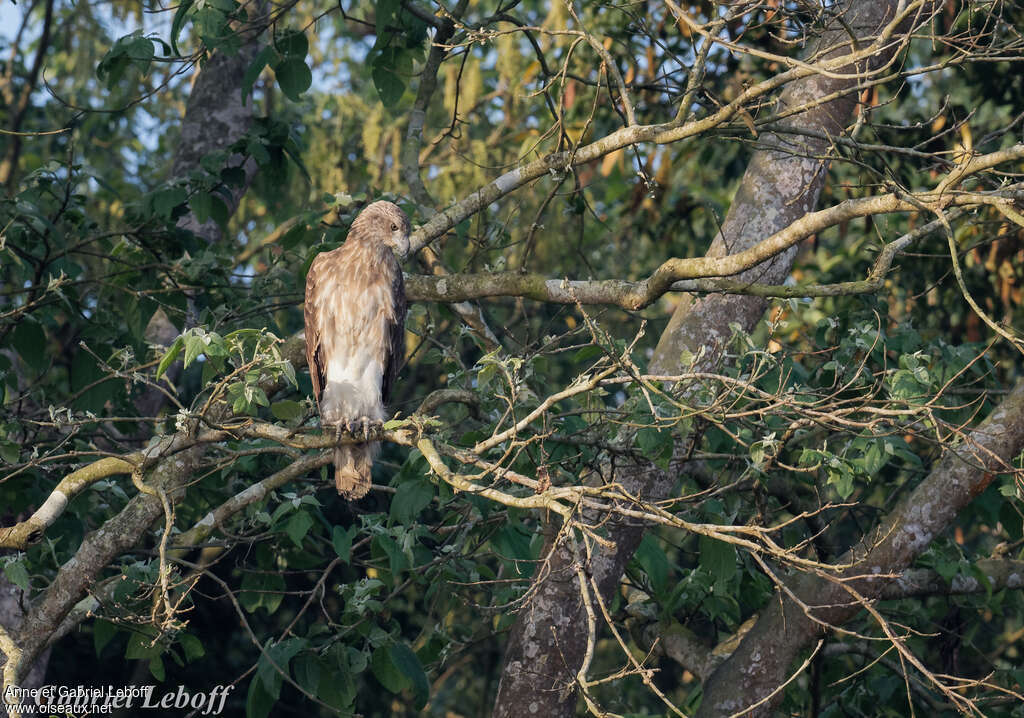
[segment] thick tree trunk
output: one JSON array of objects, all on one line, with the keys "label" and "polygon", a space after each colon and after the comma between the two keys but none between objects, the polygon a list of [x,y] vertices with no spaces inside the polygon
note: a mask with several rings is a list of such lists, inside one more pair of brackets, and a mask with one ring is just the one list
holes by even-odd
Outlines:
[{"label": "thick tree trunk", "polygon": [[[779,107],[801,107],[834,93],[847,93],[790,117],[760,139],[760,148],[753,156],[722,227],[708,254],[718,257],[744,250],[796,220],[815,207],[826,178],[828,141],[822,138],[839,134],[851,118],[856,102],[856,79],[813,75],[786,87],[779,98]],[[547,564],[539,570],[535,592],[520,612],[510,634],[493,715],[501,718],[516,716],[571,716],[575,712],[578,671],[584,662],[587,645],[587,616],[577,571],[581,561],[572,536],[544,549],[551,552]],[[705,365],[713,366],[731,334],[730,323],[751,331],[763,314],[767,302],[755,296],[713,295],[681,303],[661,337],[649,370],[668,375],[682,370],[682,355],[705,349]],[[835,23],[809,54],[816,60],[828,48],[827,58],[850,53],[849,31],[856,33],[861,48],[895,17],[897,0],[849,1],[844,4],[843,23]],[[637,522],[613,519],[602,526],[616,548],[609,550],[596,546],[582,573],[594,577],[604,598],[611,597],[646,528]],[[614,478],[633,494],[655,502],[668,497],[676,481],[652,465],[631,465],[614,467]],[[795,250],[790,250],[741,276],[750,281],[780,284],[790,271]],[[895,54],[896,44],[888,44],[865,66],[844,68],[843,75],[880,67]]]},{"label": "thick tree trunk", "polygon": [[[704,696],[698,717],[713,718],[741,713],[745,716],[771,715],[771,707],[783,694],[778,689],[789,677],[793,662],[815,637],[825,631],[823,624],[839,625],[860,611],[864,602],[880,597],[885,589],[898,581],[901,571],[942,532],[974,497],[982,493],[995,476],[1006,468],[1024,447],[1024,381],[1020,382],[994,411],[956,449],[947,453],[926,478],[887,516],[865,542],[837,560],[836,565],[851,566],[830,579],[810,574],[781,578],[807,608],[807,612],[784,592],[778,592],[732,655],[715,670],[704,685]],[[759,703],[755,710],[745,710]]]},{"label": "thick tree trunk", "polygon": [[[24,619],[22,607],[27,598],[26,592],[13,584],[0,572],[0,627],[13,635],[20,627]],[[46,649],[35,661],[21,683],[21,687],[28,689],[36,688],[42,685],[44,681],[50,650]],[[0,678],[0,717],[8,715],[2,698],[3,680]],[[0,675],[6,662],[4,655],[0,651]]]},{"label": "thick tree trunk", "polygon": [[[217,51],[209,57],[198,74],[189,97],[182,123],[180,139],[172,165],[172,176],[180,178],[199,168],[202,158],[209,153],[225,149],[240,138],[251,128],[254,114],[254,102],[250,95],[243,104],[241,90],[243,75],[260,49],[255,29],[251,38],[232,56]],[[244,163],[242,156],[236,155],[228,159],[228,165],[241,165],[245,171],[245,181],[242,186],[232,188],[228,208],[228,216],[234,214],[256,171],[256,163],[250,159]],[[219,227],[212,219],[200,224],[193,214],[189,213],[178,222],[179,226],[188,229],[212,243],[222,238]]]},{"label": "thick tree trunk", "polygon": [[[172,164],[172,177],[181,178],[200,168],[201,159],[209,153],[225,149],[243,136],[253,126],[254,104],[251,95],[243,105],[241,90],[243,75],[259,51],[258,37],[266,4],[261,2],[253,6],[257,16],[247,40],[234,56],[215,51],[205,62],[195,79],[182,121],[180,138]],[[179,335],[178,330],[161,308],[150,318],[145,331],[146,341],[168,347]],[[232,188],[226,203],[229,217],[235,213],[256,172],[256,164],[250,157],[246,162],[238,155],[229,158],[228,165],[241,165],[245,173],[245,181],[241,186]],[[190,211],[177,222],[178,226],[191,231],[211,243],[221,240],[221,229],[212,218],[201,224]],[[166,403],[166,394],[151,388],[135,401],[139,416],[155,416]],[[174,382],[180,373],[181,365],[177,363],[167,371],[169,381]]]},{"label": "thick tree trunk", "polygon": [[[51,584],[32,604],[14,637],[15,642],[21,653],[20,660],[13,666],[6,666],[0,684],[21,686],[29,667],[45,649],[65,618],[99,578],[106,567],[124,551],[135,546],[157,518],[163,515],[163,504],[155,493],[139,493],[116,515],[99,528],[87,534],[73,557],[63,564]],[[176,499],[189,479],[196,459],[201,453],[201,447],[192,447],[161,461],[150,473],[148,485],[161,489],[172,499]]]},{"label": "thick tree trunk", "polygon": [[[256,37],[264,26],[265,3],[259,3],[248,41],[233,57],[216,52],[209,58],[196,77],[182,122],[181,138],[173,163],[173,175],[179,177],[199,168],[202,157],[211,152],[227,147],[250,129],[253,118],[253,103],[250,97],[244,107],[241,100],[241,86],[244,73],[259,49]],[[140,495],[136,500],[145,508],[130,530],[121,532],[122,541],[109,543],[110,550],[93,554],[103,560],[88,570],[71,562],[63,567],[52,585],[26,617],[22,612],[22,602],[11,600],[5,581],[0,583],[0,624],[19,636],[17,642],[26,657],[21,663],[19,675],[24,676],[30,661],[38,660],[32,674],[23,679],[22,687],[31,687],[36,671],[44,672],[48,649],[44,652],[46,641],[75,602],[83,595],[102,567],[126,546],[133,545],[161,512],[159,501],[149,495]],[[149,321],[146,338],[156,343],[169,345],[179,333],[161,310]],[[178,224],[213,242],[221,238],[219,227],[212,221],[200,224],[190,212]],[[140,416],[152,416],[158,412],[166,399],[163,393],[154,390],[143,394],[136,402]],[[255,162],[244,163],[247,178],[243,187],[233,188],[228,210],[233,215],[255,172]],[[73,589],[66,589],[64,585],[69,580],[78,582]],[[106,526],[94,534],[101,537],[108,530]],[[0,667],[5,659],[0,652]],[[0,679],[0,692],[5,680]]]}]

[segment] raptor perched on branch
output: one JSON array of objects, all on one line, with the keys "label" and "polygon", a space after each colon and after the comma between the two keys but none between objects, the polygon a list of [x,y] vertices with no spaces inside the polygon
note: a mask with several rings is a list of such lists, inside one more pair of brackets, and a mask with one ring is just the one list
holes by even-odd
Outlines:
[{"label": "raptor perched on branch", "polygon": [[[390,395],[405,349],[404,327],[407,305],[400,262],[409,251],[410,223],[405,213],[392,202],[378,201],[366,207],[353,221],[346,241],[340,248],[319,254],[310,266],[305,289],[305,324],[306,354],[314,392],[324,426],[334,425],[339,436],[343,429],[368,437],[371,424],[385,420],[385,403]],[[372,463],[380,448],[377,441],[337,446],[334,451],[335,481],[339,494],[350,499],[362,498],[370,489]]]}]

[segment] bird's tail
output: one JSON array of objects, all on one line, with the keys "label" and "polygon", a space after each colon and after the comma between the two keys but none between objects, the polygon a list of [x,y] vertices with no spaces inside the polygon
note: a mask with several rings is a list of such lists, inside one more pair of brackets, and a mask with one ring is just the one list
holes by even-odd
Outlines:
[{"label": "bird's tail", "polygon": [[369,443],[341,445],[334,448],[335,483],[338,494],[349,500],[358,500],[367,494],[371,487],[371,472],[374,459],[379,452],[379,443],[374,441]]}]

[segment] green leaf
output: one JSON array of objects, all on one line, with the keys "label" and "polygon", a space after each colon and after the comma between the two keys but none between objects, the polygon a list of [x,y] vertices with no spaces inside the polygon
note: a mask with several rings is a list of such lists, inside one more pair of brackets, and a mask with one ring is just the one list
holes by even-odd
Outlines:
[{"label": "green leaf", "polygon": [[[1003,502],[1000,509],[999,519],[1011,540],[1018,541],[1024,536],[1024,519],[1017,508],[1010,502]],[[1016,488],[1013,484],[1009,483],[1001,489],[1009,489],[1004,495],[1010,498],[1016,497]]]},{"label": "green leaf", "polygon": [[273,416],[279,420],[284,421],[291,421],[296,420],[302,417],[304,413],[302,403],[291,400],[283,400],[271,404],[270,409]]},{"label": "green leaf", "polygon": [[257,672],[264,687],[269,695],[276,700],[280,696],[280,692],[284,679],[281,672],[288,674],[290,660],[306,646],[306,640],[302,638],[290,638],[266,648],[266,654],[261,656],[258,666]]},{"label": "green leaf", "polygon": [[657,429],[653,427],[643,427],[637,433],[637,444],[644,455],[662,469],[667,469],[671,459],[674,442],[673,433],[668,429]]},{"label": "green leaf", "polygon": [[645,533],[635,553],[635,560],[646,574],[655,593],[660,596],[667,589],[667,581],[670,570],[670,564],[662,548],[655,539]]},{"label": "green leaf", "polygon": [[171,218],[174,209],[180,205],[184,204],[188,198],[185,189],[181,187],[172,187],[156,191],[152,196],[152,205],[154,213],[165,220]]},{"label": "green leaf", "polygon": [[352,540],[356,531],[355,527],[346,530],[339,526],[335,526],[332,533],[332,544],[337,556],[347,563],[349,563],[351,555]]},{"label": "green leaf", "polygon": [[384,688],[393,693],[398,693],[412,684],[394,662],[388,646],[382,646],[374,651],[371,660],[371,668],[374,676]]},{"label": "green leaf", "polygon": [[155,377],[158,380],[167,370],[180,354],[183,348],[183,339],[179,335],[168,349],[158,365]]},{"label": "green leaf", "polygon": [[712,575],[716,581],[728,581],[737,573],[737,555],[734,545],[726,542],[702,535],[699,540],[699,549],[700,553],[699,562],[701,567]]},{"label": "green leaf", "polygon": [[210,219],[212,211],[212,197],[209,193],[203,192],[197,192],[191,198],[189,204],[198,222],[202,224]]},{"label": "green leaf", "polygon": [[275,66],[274,70],[278,85],[286,96],[293,101],[298,101],[301,94],[307,90],[312,84],[312,75],[309,68],[301,58],[287,58]]},{"label": "green leaf", "polygon": [[252,386],[252,398],[255,403],[260,406],[268,407],[270,403],[263,389],[257,386]]},{"label": "green leaf", "polygon": [[283,678],[266,656],[262,656],[259,661],[258,675],[263,686],[269,696],[276,700],[280,697],[280,691],[283,684]]},{"label": "green leaf", "polygon": [[134,298],[133,301],[124,303],[121,308],[123,312],[123,318],[128,329],[137,344],[145,340],[145,330],[149,321],[159,306],[155,301],[147,297],[143,296]]},{"label": "green leaf", "polygon": [[276,702],[275,698],[267,692],[259,675],[254,675],[250,682],[246,705],[246,718],[267,718]]},{"label": "green leaf", "polygon": [[480,391],[485,391],[498,372],[498,365],[491,363],[483,367],[477,374],[477,386]]},{"label": "green leaf", "polygon": [[501,528],[491,537],[490,541],[496,552],[507,560],[511,561],[517,572],[521,576],[528,576],[532,574],[535,565],[530,559],[534,558],[530,542],[530,537],[518,521]]},{"label": "green leaf", "polygon": [[241,586],[242,590],[239,596],[239,602],[245,609],[251,613],[262,607],[270,614],[274,614],[281,604],[283,599],[283,591],[287,588],[284,579],[279,573],[257,573],[247,572],[242,580]]},{"label": "green leaf", "polygon": [[278,243],[283,249],[288,250],[293,249],[301,242],[305,239],[308,231],[308,225],[304,222],[299,222],[281,237]]},{"label": "green leaf", "polygon": [[206,45],[208,49],[222,49],[228,54],[238,47],[240,41],[230,26],[228,17],[225,13],[208,3],[201,7],[195,14],[193,18],[193,27],[195,31]]},{"label": "green leaf", "polygon": [[48,365],[46,336],[42,327],[35,321],[27,318],[21,320],[15,327],[11,335],[11,344],[27,366],[41,373]]},{"label": "green leaf", "polygon": [[313,180],[302,158],[302,151],[296,142],[289,139],[283,146],[283,151],[292,161],[300,171],[307,183],[312,184]]},{"label": "green leaf", "polygon": [[117,626],[112,622],[101,619],[96,619],[93,624],[93,632],[94,648],[98,659],[105,648],[118,632]]},{"label": "green leaf", "polygon": [[203,155],[200,159],[200,166],[205,170],[212,175],[218,174],[223,167],[229,155],[225,150],[214,150]]},{"label": "green leaf", "polygon": [[434,496],[435,487],[431,482],[420,479],[405,481],[398,486],[390,508],[390,517],[392,521],[401,524],[408,524],[425,508],[429,505]]},{"label": "green leaf", "polygon": [[227,223],[230,217],[228,206],[220,196],[215,195],[211,195],[211,203],[210,210],[211,218],[215,221],[222,231],[226,231],[227,227]]},{"label": "green leaf", "polygon": [[415,653],[404,643],[393,643],[389,648],[389,652],[392,662],[411,684],[413,691],[415,709],[422,709],[429,698],[429,684],[423,668]]},{"label": "green leaf", "polygon": [[171,46],[175,54],[180,57],[181,54],[177,46],[177,41],[185,21],[186,16],[193,4],[194,0],[182,0],[179,5],[172,21],[170,36]]},{"label": "green leaf", "polygon": [[353,666],[349,660],[343,644],[336,644],[337,650],[333,652],[338,658],[336,669],[322,670],[318,687],[316,696],[345,715],[353,713],[352,707],[356,696],[356,689],[353,679],[353,675],[361,672],[365,667]]},{"label": "green leaf", "polygon": [[377,0],[375,9],[376,31],[378,38],[389,39],[390,33],[388,29],[389,24],[393,23],[395,15],[400,7],[400,0]]},{"label": "green leaf", "polygon": [[895,371],[891,378],[891,393],[894,398],[899,399],[909,399],[921,397],[923,393],[923,388],[916,379],[913,371],[902,369]]},{"label": "green leaf", "polygon": [[266,66],[277,62],[279,58],[277,51],[271,46],[264,46],[249,65],[244,73],[241,84],[241,99],[244,107],[251,93],[253,86],[261,73]]},{"label": "green leaf", "polygon": [[883,452],[884,441],[880,440],[872,440],[864,454],[863,461],[863,471],[869,477],[873,477],[884,467],[887,462],[888,456]]},{"label": "green leaf", "polygon": [[232,404],[232,412],[237,415],[252,415],[256,414],[252,410],[251,402],[243,395],[238,395]]},{"label": "green leaf", "polygon": [[234,167],[225,167],[218,173],[222,182],[229,186],[239,188],[244,186],[246,179],[246,173],[242,167],[232,166]]},{"label": "green leaf", "polygon": [[9,581],[23,590],[29,590],[30,584],[30,577],[26,567],[21,561],[15,561],[4,564],[4,573]]},{"label": "green leaf", "polygon": [[304,61],[309,49],[309,43],[305,33],[299,30],[291,29],[285,29],[276,34],[274,40],[274,45],[278,51],[286,58],[297,58]]},{"label": "green leaf", "polygon": [[828,470],[828,476],[827,483],[833,485],[841,498],[845,501],[854,492],[854,475],[845,465],[841,465],[837,470]]},{"label": "green leaf", "polygon": [[599,346],[592,344],[590,344],[580,349],[575,353],[573,361],[577,364],[581,364],[602,356],[604,356],[604,350]]},{"label": "green leaf", "polygon": [[132,62],[137,68],[139,72],[143,76],[147,74],[151,65],[155,52],[152,39],[143,37],[139,37],[128,43],[127,52]]},{"label": "green leaf", "polygon": [[164,664],[162,658],[159,656],[155,656],[149,660],[149,670],[152,676],[158,681],[163,682],[166,676]]},{"label": "green leaf", "polygon": [[992,582],[984,570],[976,564],[972,563],[968,563],[964,572],[975,579],[984,589],[986,594],[986,599],[991,599],[993,590],[993,586]]},{"label": "green leaf", "polygon": [[315,521],[307,511],[299,511],[294,514],[285,526],[285,531],[297,548],[302,548],[302,543],[304,538]]},{"label": "green leaf", "polygon": [[296,681],[304,690],[313,695],[317,694],[320,681],[321,671],[320,662],[313,654],[305,653],[296,657],[292,669],[293,674]]},{"label": "green leaf", "polygon": [[96,73],[98,78],[105,83],[108,89],[114,89],[121,81],[126,70],[134,65],[143,76],[147,73],[155,53],[152,40],[143,36],[140,30],[136,30],[129,35],[119,38],[108,51],[98,64]]},{"label": "green leaf", "polygon": [[266,167],[271,161],[271,156],[264,142],[256,139],[247,142],[245,146],[245,152],[254,159],[260,167]]},{"label": "green leaf", "polygon": [[[7,463],[12,464],[16,463],[20,457],[20,446],[16,443],[5,439],[0,441],[0,458]],[[2,392],[0,392],[0,396],[2,396]]]},{"label": "green leaf", "polygon": [[204,656],[205,654],[205,649],[201,641],[197,636],[187,633],[182,633],[177,637],[184,651],[186,659],[190,662]]},{"label": "green leaf", "polygon": [[751,461],[755,466],[761,466],[764,462],[766,454],[765,446],[763,442],[759,441],[751,444],[749,450]]},{"label": "green leaf", "polygon": [[130,635],[126,649],[125,658],[130,660],[149,659],[159,656],[162,652],[162,647],[159,642],[153,642],[154,635],[146,631],[136,631]]},{"label": "green leaf", "polygon": [[388,535],[381,534],[374,537],[371,546],[389,557],[389,569],[395,582],[397,583],[399,575],[409,567],[409,562],[407,556],[397,542]]},{"label": "green leaf", "polygon": [[409,78],[412,74],[412,55],[406,50],[399,48],[388,48],[375,58],[371,67],[371,76],[383,104],[389,108],[394,106],[398,103],[405,91]]},{"label": "green leaf", "polygon": [[371,75],[381,101],[387,107],[393,107],[398,103],[405,91],[405,82],[396,75],[389,68],[375,65],[372,70]]},{"label": "green leaf", "polygon": [[951,557],[943,555],[937,550],[929,557],[931,560],[931,566],[943,579],[948,585],[960,571],[960,563],[957,557],[949,558]]},{"label": "green leaf", "polygon": [[99,63],[97,67],[97,78],[104,82],[108,89],[113,89],[120,81],[131,62],[130,58],[125,54],[123,46],[115,44]]},{"label": "green leaf", "polygon": [[192,334],[186,334],[182,336],[184,344],[185,351],[184,364],[186,368],[203,353],[207,345],[203,337]]}]

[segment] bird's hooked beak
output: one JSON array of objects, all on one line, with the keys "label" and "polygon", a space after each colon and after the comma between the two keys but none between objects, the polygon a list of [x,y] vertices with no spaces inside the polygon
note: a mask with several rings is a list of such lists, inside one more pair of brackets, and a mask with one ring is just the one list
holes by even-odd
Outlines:
[{"label": "bird's hooked beak", "polygon": [[400,262],[406,259],[410,251],[410,239],[408,231],[401,227],[392,231],[391,239],[389,243],[395,256]]}]

